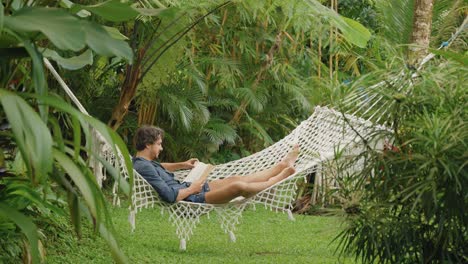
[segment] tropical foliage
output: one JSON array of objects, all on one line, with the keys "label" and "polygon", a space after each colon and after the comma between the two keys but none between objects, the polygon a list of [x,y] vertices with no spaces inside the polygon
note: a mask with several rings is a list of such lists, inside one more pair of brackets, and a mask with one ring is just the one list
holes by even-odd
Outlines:
[{"label": "tropical foliage", "polygon": [[[442,57],[416,72],[411,68],[406,70],[404,64],[398,63],[400,70],[386,70],[395,76],[399,72],[400,80],[394,83],[395,77],[387,79],[387,83],[379,92],[384,100],[381,104],[389,103],[391,132],[379,133],[376,137],[387,139],[383,151],[370,148],[356,156],[351,164],[357,160],[363,162],[363,169],[351,174],[344,173],[343,181],[353,179],[352,184],[345,184],[342,190],[337,192],[343,197],[359,197],[354,201],[352,213],[348,218],[349,225],[340,237],[342,252],[352,252],[364,263],[460,263],[468,261],[468,253],[464,246],[468,240],[467,224],[468,218],[463,212],[467,206],[466,187],[468,183],[466,166],[467,118],[466,113],[467,103],[466,88],[460,76],[466,76],[466,55],[462,53],[466,48],[466,43],[462,38],[454,39],[446,38],[452,42],[452,49],[462,51],[457,53],[432,50]],[[404,35],[399,35],[392,31],[392,25],[410,25],[411,17],[406,8],[412,1],[406,3],[392,3],[405,6],[405,11],[398,8],[387,9],[392,5],[388,2],[377,2],[377,10],[383,13],[395,10],[391,15],[383,16],[385,28],[379,33],[392,43],[406,43],[405,30],[399,31]],[[448,30],[455,32],[454,26],[444,27],[441,18],[451,12],[451,19],[445,21],[451,25],[456,20],[458,25],[466,23],[463,6],[459,1],[449,2],[441,1],[435,5],[433,37],[434,41],[440,41],[439,34]],[[374,74],[385,77],[385,72],[375,71],[362,79],[375,79]],[[398,90],[400,84],[406,84],[403,90]],[[393,61],[406,61],[397,57]],[[441,45],[436,42],[434,46]]]},{"label": "tropical foliage", "polygon": [[[393,151],[379,152],[367,151],[358,156],[366,158],[365,168],[356,182],[354,176],[343,172],[343,188],[336,192],[356,216],[350,217],[350,226],[341,236],[342,250],[354,253],[365,262],[379,261],[386,262],[466,261],[467,220],[463,213],[466,206],[466,94],[463,83],[466,72],[466,38],[461,37],[451,42],[451,51],[434,51],[443,58],[421,71],[417,79],[411,79],[415,69],[406,67],[406,55],[410,38],[414,1],[307,0],[303,1],[274,0],[212,1],[186,0],[92,1],[39,1],[6,0],[0,7],[0,252],[0,262],[40,262],[45,260],[47,233],[65,230],[63,222],[54,220],[53,214],[68,216],[78,237],[83,216],[89,217],[92,227],[106,239],[117,262],[126,262],[114,237],[105,197],[97,184],[90,166],[90,159],[98,159],[116,182],[120,180],[120,174],[98,155],[90,143],[96,130],[126,157],[130,156],[133,132],[142,124],[158,125],[166,130],[164,160],[171,161],[194,157],[217,163],[239,158],[260,150],[281,138],[311,113],[316,104],[329,104],[341,107],[339,100],[378,82],[402,73],[401,84],[411,80],[411,94],[396,93],[393,85],[384,85],[380,92],[389,105],[393,135],[388,135]],[[435,1],[431,47],[435,48],[448,39],[467,14],[464,0]],[[83,114],[72,106],[68,97],[44,68],[44,57],[52,61],[90,115]],[[122,192],[129,195],[130,185],[122,183]]]},{"label": "tropical foliage", "polygon": [[[468,101],[463,82],[460,77],[466,74],[466,69],[455,62],[448,61],[438,65],[432,66],[420,73],[421,77],[415,84],[411,94],[402,98],[394,98],[398,101],[393,111],[395,125],[392,139],[383,152],[369,150],[356,157],[365,161],[364,169],[352,178],[361,179],[360,186],[365,187],[362,193],[358,214],[350,217],[350,226],[342,234],[342,248],[353,252],[365,263],[373,263],[377,261],[384,263],[429,263],[436,262],[461,263],[467,260],[468,253],[465,246],[468,241],[467,216],[463,213],[468,204],[465,193],[468,180],[466,167],[468,134],[466,109]],[[446,69],[441,72],[440,67]]]},{"label": "tropical foliage", "polygon": [[[118,135],[96,119],[81,113],[59,98],[49,93],[43,63],[43,55],[49,55],[67,68],[79,68],[84,59],[86,65],[93,53],[105,56],[117,56],[130,62],[133,56],[130,47],[123,41],[112,37],[106,28],[97,23],[78,18],[71,14],[78,11],[87,10],[110,19],[116,14],[107,15],[108,9],[119,8],[126,12],[133,10],[134,18],[138,12],[127,5],[111,2],[94,7],[78,6],[69,6],[71,13],[61,8],[45,8],[38,5],[34,6],[22,1],[7,1],[6,5],[1,5],[2,52],[9,55],[2,58],[2,82],[0,92],[0,101],[2,108],[0,114],[5,130],[2,134],[6,139],[4,147],[13,163],[2,161],[2,169],[0,199],[0,233],[5,234],[0,241],[1,247],[6,249],[2,257],[6,261],[13,261],[18,255],[20,240],[24,246],[23,261],[39,263],[45,259],[41,239],[35,221],[50,218],[54,214],[65,214],[63,203],[68,205],[72,222],[79,236],[81,216],[86,216],[93,222],[95,227],[108,242],[115,258],[119,263],[125,260],[113,237],[111,224],[106,207],[106,202],[89,167],[88,158],[98,158],[97,153],[93,152],[90,144],[82,145],[82,138],[91,143],[91,127],[100,133],[105,139],[119,147],[124,153],[128,153],[124,144]],[[61,50],[74,52],[90,48],[77,58],[65,59],[58,54]],[[103,163],[114,177],[119,177],[118,172],[107,164]],[[126,184],[121,186],[125,194],[129,194],[130,187]],[[16,233],[17,228],[24,234],[24,238]],[[130,162],[127,157],[126,164],[130,168]],[[11,244],[10,238],[17,243]]]}]

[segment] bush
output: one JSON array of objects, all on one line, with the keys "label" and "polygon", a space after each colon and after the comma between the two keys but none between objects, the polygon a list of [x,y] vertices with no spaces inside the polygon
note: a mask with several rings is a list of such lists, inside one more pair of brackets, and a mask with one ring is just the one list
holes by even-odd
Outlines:
[{"label": "bush", "polygon": [[468,218],[466,214],[468,199],[466,192],[468,177],[466,166],[468,158],[467,95],[464,80],[467,73],[466,67],[446,63],[428,69],[421,73],[420,79],[414,80],[413,92],[400,99],[393,111],[395,123],[391,148],[384,151],[368,150],[360,155],[365,158],[365,165],[359,177],[366,177],[367,182],[359,214],[348,217],[349,226],[340,236],[342,252],[352,252],[365,263],[379,262],[384,263],[459,263],[468,262],[468,232],[467,228]]}]

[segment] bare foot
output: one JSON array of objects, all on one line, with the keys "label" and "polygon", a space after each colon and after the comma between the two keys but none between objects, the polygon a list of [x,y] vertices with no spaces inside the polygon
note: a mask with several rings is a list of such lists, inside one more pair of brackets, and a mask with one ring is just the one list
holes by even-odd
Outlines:
[{"label": "bare foot", "polygon": [[290,166],[291,167],[287,167],[280,172],[279,176],[283,179],[284,179],[294,174],[296,171],[294,167]]},{"label": "bare foot", "polygon": [[287,168],[288,167],[294,167],[295,161],[297,160],[299,153],[300,148],[298,144],[295,144],[292,149],[285,157],[282,162],[284,162]]}]

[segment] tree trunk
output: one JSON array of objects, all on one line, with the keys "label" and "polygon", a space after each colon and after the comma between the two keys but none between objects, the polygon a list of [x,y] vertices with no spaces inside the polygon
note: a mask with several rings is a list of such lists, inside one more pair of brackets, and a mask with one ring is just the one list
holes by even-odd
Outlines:
[{"label": "tree trunk", "polygon": [[408,61],[410,65],[414,66],[420,62],[428,52],[429,45],[430,41],[431,30],[432,24],[432,14],[433,10],[434,0],[415,0],[414,14],[412,31],[410,43],[411,45],[408,52]]},{"label": "tree trunk", "polygon": [[121,90],[119,102],[113,109],[111,118],[108,123],[108,124],[113,130],[117,130],[123,122],[124,117],[128,112],[130,104],[134,98],[137,90],[138,82],[141,72],[141,64],[144,53],[141,49],[137,54],[137,56],[133,65],[127,65],[126,72],[126,76]]},{"label": "tree trunk", "polygon": [[138,110],[138,126],[147,125],[154,125],[157,112],[157,108],[158,102],[159,100],[156,99],[148,101],[146,100],[142,102],[141,103]]}]

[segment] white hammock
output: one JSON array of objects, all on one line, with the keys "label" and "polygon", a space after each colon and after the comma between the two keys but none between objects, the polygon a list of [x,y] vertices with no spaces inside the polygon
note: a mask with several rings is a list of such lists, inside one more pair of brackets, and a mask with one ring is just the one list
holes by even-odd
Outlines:
[{"label": "white hammock", "polygon": [[[354,148],[362,146],[361,137],[357,136],[356,132],[365,138],[378,129],[386,129],[381,126],[375,126],[370,122],[350,115],[346,115],[326,107],[316,107],[312,116],[303,122],[290,134],[280,141],[262,151],[247,157],[224,164],[216,165],[208,177],[208,181],[225,178],[235,175],[243,176],[269,168],[282,160],[294,144],[300,144],[300,153],[295,165],[296,170],[295,174],[248,199],[235,199],[229,203],[219,205],[194,203],[182,201],[174,204],[169,204],[162,201],[149,183],[135,171],[129,218],[133,231],[136,225],[135,221],[136,213],[144,208],[152,208],[156,205],[161,208],[161,213],[167,210],[169,214],[169,220],[176,228],[176,233],[180,241],[180,248],[185,251],[187,243],[202,215],[215,211],[218,216],[222,230],[229,234],[231,240],[235,241],[234,231],[245,208],[249,205],[261,204],[266,208],[279,212],[286,212],[291,220],[293,220],[291,209],[296,196],[297,184],[298,180],[305,180],[308,174],[313,173],[320,176],[322,162],[333,158],[337,148]],[[183,179],[189,171],[180,171],[175,174],[179,179]],[[106,152],[110,161],[115,160],[110,147]]]},{"label": "white hammock", "polygon": [[[377,130],[387,129],[383,126],[375,125],[370,121],[350,115],[342,113],[326,107],[316,107],[314,113],[287,136],[280,141],[262,151],[245,158],[216,166],[208,176],[208,181],[224,178],[235,175],[246,175],[269,168],[284,158],[294,144],[300,144],[300,154],[295,165],[296,170],[295,174],[250,198],[236,201],[221,205],[193,203],[182,201],[171,205],[163,202],[153,188],[135,170],[132,191],[129,220],[134,231],[136,224],[135,218],[138,211],[144,208],[160,206],[161,212],[168,211],[170,221],[176,228],[176,233],[180,241],[180,248],[185,251],[187,243],[202,215],[215,211],[218,216],[222,229],[235,241],[234,232],[244,209],[249,205],[261,204],[277,212],[286,212],[291,220],[294,220],[291,211],[297,188],[297,182],[306,178],[307,174],[316,173],[316,185],[323,181],[322,168],[322,163],[333,158],[337,149],[354,149],[363,147],[361,140],[366,139]],[[119,167],[120,173],[128,179],[128,174],[123,162],[117,162],[116,157],[111,147],[99,134],[95,132],[96,137],[93,147],[98,150],[108,162]],[[45,60],[47,66],[83,113],[87,113],[47,60]],[[99,162],[91,162],[96,165],[94,170],[99,185],[105,179],[105,172]],[[117,194],[118,186],[116,182],[113,189],[114,195],[114,204],[120,204]],[[184,178],[188,171],[176,172],[178,178]],[[315,187],[313,197],[317,197],[319,189]],[[118,152],[119,161],[123,160],[122,154]]]}]

